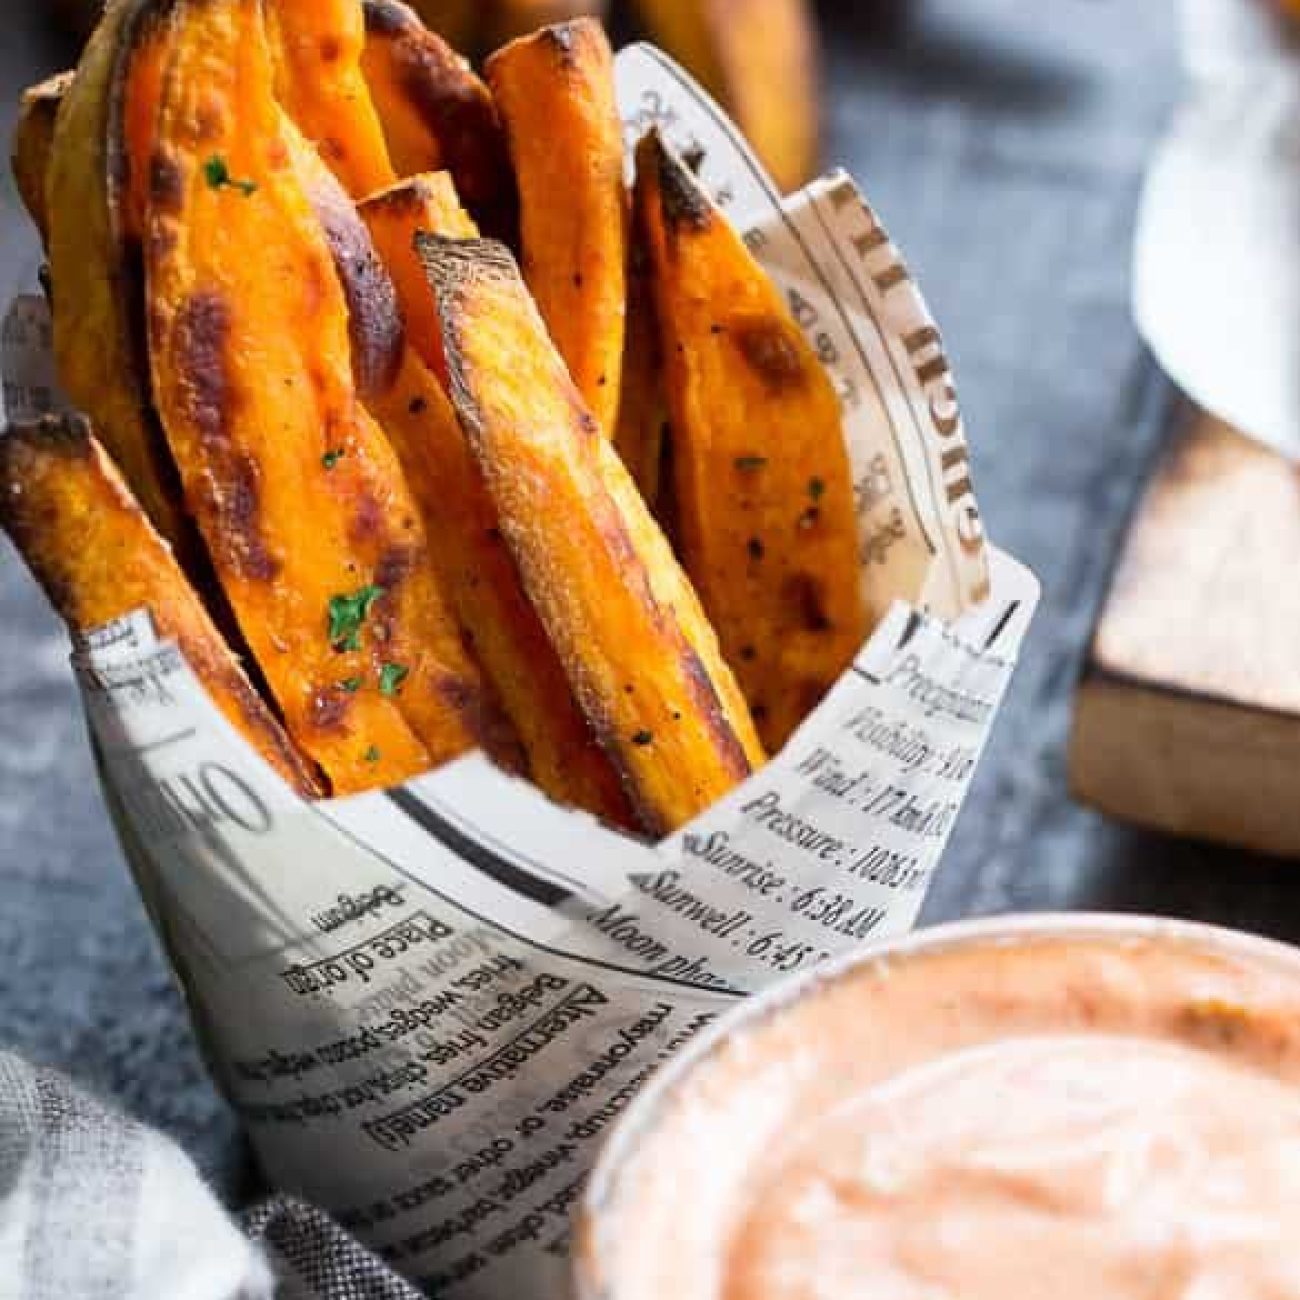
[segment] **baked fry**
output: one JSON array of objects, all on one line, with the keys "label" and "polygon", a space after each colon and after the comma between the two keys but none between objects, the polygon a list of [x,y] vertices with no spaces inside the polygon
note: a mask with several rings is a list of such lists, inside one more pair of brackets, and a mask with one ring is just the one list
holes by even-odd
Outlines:
[{"label": "baked fry", "polygon": [[640,819],[654,834],[670,831],[697,815],[748,775],[763,755],[716,642],[668,546],[639,497],[623,465],[581,400],[507,249],[498,244],[419,235],[417,240],[438,301],[453,405],[486,482],[526,590],[560,658],[578,702],[624,782]]},{"label": "baked fry", "polygon": [[455,238],[473,238],[479,234],[475,223],[461,205],[449,172],[437,172],[411,177],[362,201],[361,212],[381,259],[396,289],[405,322],[406,339],[424,363],[445,383],[446,369],[436,304],[415,245],[415,231],[423,229]]},{"label": "baked fry", "polygon": [[526,281],[578,389],[602,430],[611,436],[618,411],[626,312],[627,206],[621,124],[615,99],[611,51],[598,21],[581,19],[544,29],[499,49],[487,62],[486,73],[504,123],[520,191],[522,260]]},{"label": "baked fry", "polygon": [[603,18],[608,10],[607,0],[487,0],[483,22],[486,48],[492,49],[513,39],[533,32],[542,27],[584,16]]},{"label": "baked fry", "polygon": [[451,172],[461,199],[483,228],[499,238],[513,238],[517,228],[517,196],[504,136],[493,99],[485,84],[448,42],[426,28],[412,10],[397,0],[364,0],[366,40],[363,69],[381,119],[393,163],[399,175],[408,176],[445,169]]},{"label": "baked fry", "polygon": [[124,129],[125,103],[136,66],[164,41],[167,0],[121,0],[110,8],[88,44],[56,120],[46,180],[47,249],[53,301],[53,345],[61,383],[72,402],[92,417],[98,436],[150,518],[190,570],[196,545],[181,510],[175,469],[150,401],[148,363],[143,347],[143,298],[139,245],[126,228],[126,193],[133,180]]},{"label": "baked fry", "polygon": [[[371,408],[398,454],[425,521],[431,547],[461,622],[470,635],[477,656],[522,741],[532,781],[556,801],[584,809],[615,825],[631,825],[632,813],[617,776],[575,703],[562,667],[525,592],[499,530],[496,511],[439,379],[413,348],[408,348],[401,374],[390,392],[371,401]],[[360,210],[379,248],[400,251],[404,264],[394,272],[407,321],[434,313],[433,296],[413,248],[416,230],[462,236],[473,224],[456,202],[449,175],[443,173],[409,180],[360,204]]]},{"label": "baked fry", "polygon": [[153,190],[147,220],[148,322],[156,399],[186,491],[244,635],[298,746],[321,765],[336,795],[398,782],[480,743],[500,749],[496,720],[435,579],[421,523],[392,449],[358,401],[353,383],[346,302],[325,237],[295,170],[276,101],[259,0],[176,0],[174,48],[165,79],[154,171],[169,183]]},{"label": "baked fry", "polygon": [[25,90],[22,95],[12,143],[11,162],[16,188],[44,244],[48,244],[48,224],[46,212],[46,180],[57,114],[74,74],[68,70]]},{"label": "baked fry", "polygon": [[782,191],[790,191],[809,180],[816,170],[820,147],[819,62],[815,25],[807,0],[634,0],[633,6],[652,40],[688,68],[729,112]]},{"label": "baked fry", "polygon": [[265,0],[267,37],[274,66],[277,97],[303,135],[312,142],[351,196],[358,197],[387,185],[396,179],[381,125],[361,68],[366,29],[359,0]]},{"label": "baked fry", "polygon": [[648,234],[664,346],[680,553],[738,677],[767,747],[779,748],[850,663],[868,633],[858,557],[853,488],[840,406],[829,377],[793,319],[780,293],[684,164],[653,131],[638,146],[636,203]]},{"label": "baked fry", "polygon": [[322,794],[320,782],[257,694],[172,555],[81,417],[69,417],[13,428],[0,438],[0,522],[74,636],[81,636],[141,607],[148,608],[160,638],[177,643],[187,662],[221,712],[278,774],[308,798]]}]

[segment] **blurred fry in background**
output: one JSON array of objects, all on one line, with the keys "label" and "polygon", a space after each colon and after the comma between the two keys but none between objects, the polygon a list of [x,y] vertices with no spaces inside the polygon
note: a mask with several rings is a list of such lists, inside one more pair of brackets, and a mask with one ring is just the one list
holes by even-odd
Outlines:
[{"label": "blurred fry in background", "polygon": [[[612,0],[409,0],[426,24],[461,52],[480,57],[505,42],[541,26],[581,15],[593,15],[614,23],[617,30],[652,40],[685,66],[728,109],[783,191],[795,188],[815,175],[819,162],[818,47],[810,0]],[[52,0],[62,22],[84,37],[103,8],[103,0]]]}]

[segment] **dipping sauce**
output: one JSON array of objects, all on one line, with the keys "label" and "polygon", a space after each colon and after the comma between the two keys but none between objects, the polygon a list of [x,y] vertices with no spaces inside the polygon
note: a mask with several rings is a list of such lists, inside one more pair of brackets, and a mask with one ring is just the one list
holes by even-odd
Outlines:
[{"label": "dipping sauce", "polygon": [[741,1010],[728,1030],[634,1108],[594,1177],[576,1247],[580,1295],[611,1300],[1009,1300],[1279,1300],[1300,1297],[1300,953],[1204,928],[1061,919],[999,930],[985,923],[910,939],[896,955],[873,956]]}]

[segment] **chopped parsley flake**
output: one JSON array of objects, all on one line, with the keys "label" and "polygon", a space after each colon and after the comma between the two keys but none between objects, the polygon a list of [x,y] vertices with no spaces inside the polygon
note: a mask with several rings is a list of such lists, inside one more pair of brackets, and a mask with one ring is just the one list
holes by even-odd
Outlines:
[{"label": "chopped parsley flake", "polygon": [[825,482],[819,477],[814,477],[809,480],[808,489],[809,495],[814,502],[820,500],[825,491]]},{"label": "chopped parsley flake", "polygon": [[751,472],[765,467],[768,463],[768,457],[760,455],[741,455],[734,458],[735,469],[745,472]]},{"label": "chopped parsley flake", "polygon": [[647,746],[653,741],[653,732],[644,729],[636,732],[632,737],[632,743],[638,746]]},{"label": "chopped parsley flake", "polygon": [[227,188],[235,189],[246,197],[251,196],[258,188],[257,184],[250,180],[235,179],[231,175],[226,161],[221,155],[211,155],[204,164],[204,173],[208,186],[214,189]]},{"label": "chopped parsley flake", "polygon": [[360,648],[360,631],[372,605],[385,593],[382,587],[370,584],[351,594],[339,594],[330,598],[328,611],[329,621],[329,640],[332,647],[339,651],[353,651]]},{"label": "chopped parsley flake", "polygon": [[363,678],[360,676],[354,676],[341,680],[338,684],[339,689],[350,694],[355,693],[359,690],[363,683]]},{"label": "chopped parsley flake", "polygon": [[337,464],[345,455],[345,449],[341,448],[335,448],[327,451],[322,457],[322,464],[326,470],[332,470]]},{"label": "chopped parsley flake", "polygon": [[381,755],[378,747],[371,745],[365,752],[363,756],[364,760],[369,763],[374,763],[378,761]]},{"label": "chopped parsley flake", "polygon": [[404,665],[390,662],[383,665],[380,673],[379,686],[381,694],[388,696],[396,695],[399,691],[402,684],[409,674],[409,668]]}]

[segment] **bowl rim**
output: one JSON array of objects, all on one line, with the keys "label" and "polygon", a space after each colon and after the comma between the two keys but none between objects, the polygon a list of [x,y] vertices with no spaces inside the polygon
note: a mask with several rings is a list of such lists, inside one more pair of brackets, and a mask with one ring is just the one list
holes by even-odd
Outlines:
[{"label": "bowl rim", "polygon": [[867,967],[978,943],[998,945],[1036,938],[1109,940],[1122,944],[1154,940],[1288,968],[1300,983],[1300,946],[1219,924],[1136,913],[1057,911],[975,917],[926,927],[865,943],[805,971],[781,979],[727,1010],[659,1070],[623,1112],[604,1141],[575,1210],[570,1271],[574,1300],[613,1300],[600,1279],[602,1258],[608,1251],[602,1240],[602,1221],[613,1209],[621,1176],[653,1133],[660,1111],[690,1074],[730,1039]]}]

